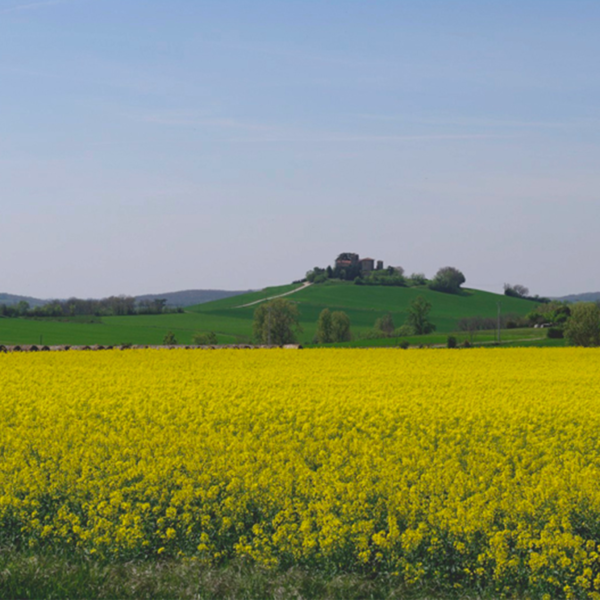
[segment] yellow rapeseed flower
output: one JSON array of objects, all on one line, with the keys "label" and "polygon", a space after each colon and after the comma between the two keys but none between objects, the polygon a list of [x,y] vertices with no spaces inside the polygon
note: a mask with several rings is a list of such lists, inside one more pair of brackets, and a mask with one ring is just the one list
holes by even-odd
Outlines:
[{"label": "yellow rapeseed flower", "polygon": [[462,589],[485,582],[500,594],[526,583],[530,592],[551,597],[600,598],[600,350],[574,349],[497,349],[461,351],[315,350],[297,352],[272,350],[176,351],[145,350],[0,355],[0,542],[19,541],[32,548],[53,546],[107,559],[159,555],[191,557],[210,565],[240,554],[268,567],[295,564],[332,571],[387,572],[415,585],[434,579]]}]

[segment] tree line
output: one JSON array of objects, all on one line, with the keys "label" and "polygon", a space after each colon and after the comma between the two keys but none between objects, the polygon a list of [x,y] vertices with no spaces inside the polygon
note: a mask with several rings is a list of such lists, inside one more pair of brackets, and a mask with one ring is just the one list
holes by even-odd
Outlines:
[{"label": "tree line", "polygon": [[63,318],[87,316],[94,316],[99,317],[106,316],[149,315],[184,312],[182,308],[171,308],[166,305],[167,299],[144,300],[138,301],[133,296],[112,296],[107,298],[86,300],[75,298],[64,300],[54,300],[42,306],[31,307],[27,301],[21,301],[16,304],[0,304],[0,317],[13,318],[23,317],[36,318]]},{"label": "tree line", "polygon": [[509,297],[513,297],[531,301],[539,303],[549,303],[550,299],[545,297],[541,297],[538,295],[530,295],[529,290],[526,286],[519,284],[511,285],[513,284],[504,283],[504,295]]},{"label": "tree line", "polygon": [[566,338],[570,345],[587,347],[600,346],[600,306],[598,302],[580,302],[572,303],[557,301],[549,301],[538,306],[526,316],[532,325],[546,327],[548,338]]},{"label": "tree line", "polygon": [[360,266],[354,265],[341,268],[337,266],[334,268],[330,266],[325,268],[315,267],[306,273],[305,281],[318,284],[331,280],[351,281],[357,285],[397,286],[402,287],[413,287],[426,286],[435,291],[456,294],[460,293],[462,284],[466,282],[465,276],[459,269],[449,266],[440,268],[430,281],[423,273],[413,273],[409,276],[406,276],[403,268],[390,266],[383,269],[377,269],[366,273],[361,271]]}]

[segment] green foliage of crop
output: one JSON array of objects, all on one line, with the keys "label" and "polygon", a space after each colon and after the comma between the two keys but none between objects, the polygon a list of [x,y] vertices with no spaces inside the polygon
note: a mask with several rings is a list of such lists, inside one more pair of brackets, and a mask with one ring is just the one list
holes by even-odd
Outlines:
[{"label": "green foliage of crop", "polygon": [[[167,331],[172,331],[180,343],[191,344],[194,334],[214,331],[222,344],[245,343],[251,339],[253,318],[257,304],[239,309],[244,304],[285,293],[298,288],[300,284],[289,284],[189,307],[181,314],[124,316],[99,318],[97,323],[18,319],[0,319],[0,344],[39,344],[41,340],[47,345],[66,344],[161,344]],[[443,294],[424,287],[408,288],[398,287],[358,286],[351,283],[330,281],[324,284],[312,285],[286,297],[298,303],[302,332],[299,337],[299,343],[310,344],[315,336],[318,317],[324,308],[343,311],[349,316],[355,341],[350,345],[397,345],[396,339],[359,341],[360,337],[373,329],[376,319],[390,312],[397,327],[405,322],[409,305],[418,296],[422,296],[432,304],[430,319],[437,327],[435,341],[425,341],[426,335],[410,339],[411,344],[445,344],[447,335],[455,332],[459,319],[473,316],[494,317],[497,313],[497,301],[501,302],[502,312],[525,315],[536,306],[533,302],[477,290],[465,290],[459,295]]]}]

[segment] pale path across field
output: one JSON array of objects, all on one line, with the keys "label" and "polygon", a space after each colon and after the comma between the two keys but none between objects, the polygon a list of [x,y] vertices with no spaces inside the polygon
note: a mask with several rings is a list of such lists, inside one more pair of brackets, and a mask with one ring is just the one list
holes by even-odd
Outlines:
[{"label": "pale path across field", "polygon": [[233,308],[242,308],[251,306],[270,300],[290,295],[295,293],[308,287],[313,284],[310,282],[304,282],[300,287],[290,291],[277,295],[261,299],[242,305]]}]

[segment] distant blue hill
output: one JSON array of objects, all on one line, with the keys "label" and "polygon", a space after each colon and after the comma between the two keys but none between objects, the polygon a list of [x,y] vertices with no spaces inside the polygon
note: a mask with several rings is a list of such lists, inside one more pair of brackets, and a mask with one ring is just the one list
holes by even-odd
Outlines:
[{"label": "distant blue hill", "polygon": [[587,293],[573,294],[555,298],[552,299],[563,301],[574,302],[594,302],[600,300],[600,292],[589,292]]},{"label": "distant blue hill", "polygon": [[22,301],[26,301],[32,307],[41,306],[50,301],[31,297],[11,294],[5,293],[0,293],[0,304],[4,304],[8,305],[17,304]]},{"label": "distant blue hill", "polygon": [[167,299],[167,306],[178,307],[182,307],[189,306],[226,298],[247,293],[252,290],[237,291],[215,290],[183,290],[185,291],[170,292],[159,294],[150,294],[135,296],[136,301],[163,299]]}]

